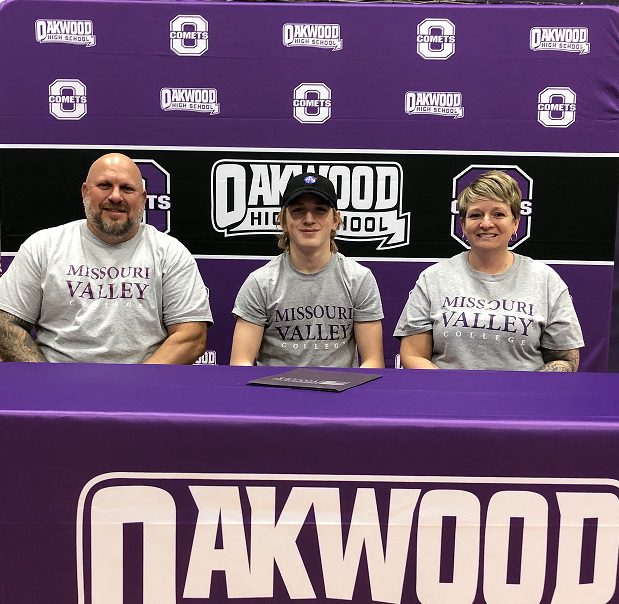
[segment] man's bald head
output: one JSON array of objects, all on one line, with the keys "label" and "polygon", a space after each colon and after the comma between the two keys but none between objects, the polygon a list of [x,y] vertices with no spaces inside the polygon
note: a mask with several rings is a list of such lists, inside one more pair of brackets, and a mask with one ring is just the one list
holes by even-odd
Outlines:
[{"label": "man's bald head", "polygon": [[82,196],[87,218],[87,226],[94,235],[106,243],[113,244],[121,243],[130,239],[138,232],[144,209],[146,197],[141,173],[135,162],[125,155],[118,153],[109,153],[98,158],[91,166],[82,187]]},{"label": "man's bald head", "polygon": [[128,174],[132,174],[142,186],[142,176],[138,167],[132,159],[125,155],[120,153],[108,153],[95,160],[89,169],[86,179],[87,184],[103,170],[109,169],[116,170],[124,170]]}]

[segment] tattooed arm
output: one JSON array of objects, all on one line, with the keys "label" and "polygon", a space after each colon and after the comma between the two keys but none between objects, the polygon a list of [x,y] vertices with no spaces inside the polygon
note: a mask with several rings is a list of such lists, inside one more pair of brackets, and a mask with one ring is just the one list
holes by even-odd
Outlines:
[{"label": "tattooed arm", "polygon": [[48,362],[41,351],[30,335],[33,325],[22,319],[12,314],[0,310],[0,358],[5,361],[40,362]]},{"label": "tattooed arm", "polygon": [[578,370],[579,362],[579,349],[561,350],[552,350],[544,348],[541,348],[542,356],[545,364],[536,370],[538,371],[545,372],[575,372]]}]

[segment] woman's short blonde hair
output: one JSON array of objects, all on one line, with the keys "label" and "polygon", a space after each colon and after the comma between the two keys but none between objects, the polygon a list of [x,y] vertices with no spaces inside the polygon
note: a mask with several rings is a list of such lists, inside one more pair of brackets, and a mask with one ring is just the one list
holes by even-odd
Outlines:
[{"label": "woman's short blonde hair", "polygon": [[[278,235],[278,239],[277,244],[280,249],[287,251],[290,249],[290,241],[286,227],[286,214],[288,207],[282,208],[279,213],[277,219],[278,224],[282,230]],[[330,238],[331,238],[330,245],[330,249],[332,253],[338,252],[338,248],[335,242],[336,232],[337,229],[331,231]],[[341,227],[341,219],[338,222],[337,228]],[[331,210],[337,214],[338,214],[336,210]]]},{"label": "woman's short blonde hair", "polygon": [[498,170],[491,170],[483,174],[462,190],[457,199],[457,209],[462,220],[466,219],[466,213],[469,205],[473,202],[475,202],[482,198],[486,199],[497,200],[508,205],[515,220],[519,218],[521,211],[521,204],[522,196],[520,188],[517,182],[505,172]]}]

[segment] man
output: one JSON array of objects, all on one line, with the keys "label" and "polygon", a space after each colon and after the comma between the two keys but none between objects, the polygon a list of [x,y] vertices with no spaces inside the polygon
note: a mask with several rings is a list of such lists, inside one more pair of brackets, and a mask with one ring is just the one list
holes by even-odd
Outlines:
[{"label": "man", "polygon": [[382,306],[376,281],[370,270],[338,253],[334,238],[342,219],[337,209],[337,196],[331,180],[316,174],[307,173],[292,177],[285,190],[279,220],[282,230],[278,244],[284,252],[266,265],[250,274],[238,294],[233,311],[237,318],[230,361],[232,365],[252,365],[256,360],[259,364],[270,365],[357,367],[360,359],[362,367],[384,367],[382,336]]},{"label": "man", "polygon": [[[136,164],[124,154],[112,153],[101,157],[92,164],[81,190],[87,218],[37,232],[25,241],[9,268],[0,279],[0,358],[6,361],[191,364],[205,351],[207,325],[212,323],[208,294],[194,260],[186,248],[175,239],[142,222],[146,196],[141,174]],[[34,327],[37,333],[36,341],[29,335]]]}]

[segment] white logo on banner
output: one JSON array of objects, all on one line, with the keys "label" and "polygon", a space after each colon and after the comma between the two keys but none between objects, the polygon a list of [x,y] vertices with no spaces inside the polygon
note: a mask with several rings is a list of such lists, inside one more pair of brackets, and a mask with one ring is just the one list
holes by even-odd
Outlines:
[{"label": "white logo on banner", "polygon": [[455,26],[450,20],[444,19],[426,19],[417,25],[417,53],[425,59],[430,60],[445,60],[452,56],[455,52],[455,44],[456,40],[455,31]]},{"label": "white logo on banner", "polygon": [[80,80],[74,79],[56,79],[49,87],[49,110],[51,115],[60,120],[80,120],[87,112],[87,106],[86,87]]},{"label": "white logo on banner", "polygon": [[204,354],[195,361],[194,365],[217,365],[216,358],[216,351],[212,350],[206,350]]},{"label": "white logo on banner", "polygon": [[35,38],[38,43],[62,43],[89,46],[96,46],[96,36],[94,35],[93,22],[89,20],[44,19],[40,19],[35,22]]},{"label": "white logo on banner", "polygon": [[142,174],[142,180],[144,188],[147,192],[143,222],[155,227],[160,231],[166,233],[170,233],[171,210],[170,181],[170,174],[156,160],[150,159],[134,159]]},{"label": "white logo on banner", "polygon": [[546,127],[563,128],[569,127],[576,120],[576,94],[570,87],[548,87],[539,93],[538,100],[538,121]]},{"label": "white logo on banner", "polygon": [[302,83],[294,89],[293,102],[293,115],[299,122],[303,123],[320,124],[326,122],[331,116],[331,89],[323,83]]},{"label": "white logo on banner", "polygon": [[181,56],[200,56],[208,50],[208,21],[199,15],[179,15],[170,21],[170,47],[173,52]]},{"label": "white logo on banner", "polygon": [[304,172],[314,172],[329,178],[333,183],[338,194],[338,205],[343,223],[337,233],[337,239],[355,241],[380,241],[376,249],[381,250],[408,245],[410,214],[402,211],[402,169],[399,164],[390,162],[368,162],[363,164],[348,162],[315,162],[294,163],[289,161],[237,160],[220,160],[213,166],[211,180],[211,216],[214,229],[228,236],[254,236],[258,234],[272,234],[280,232],[277,222],[281,197],[290,178]]},{"label": "white logo on banner", "polygon": [[[616,479],[567,478],[353,475],[349,474],[165,473],[127,471],[96,475],[82,488],[77,502],[76,525],[77,604],[121,604],[127,580],[144,595],[142,602],[172,604],[181,600],[281,602],[287,600],[358,602],[486,603],[616,603],[619,506]],[[124,528],[138,524],[141,537],[128,539]],[[451,563],[450,580],[442,579],[443,559]],[[143,561],[139,572],[126,573],[136,558]],[[218,595],[213,584],[225,581],[224,595]],[[514,540],[518,546],[514,565]],[[288,597],[277,597],[277,588]]]},{"label": "white logo on banner", "polygon": [[299,46],[325,48],[334,51],[338,51],[342,49],[343,45],[339,24],[312,24],[288,23],[283,26],[282,34],[284,46],[289,47]]},{"label": "white logo on banner", "polygon": [[410,115],[424,114],[438,115],[455,118],[453,119],[462,118],[464,114],[464,108],[462,104],[462,93],[458,92],[430,92],[408,91],[405,96],[405,112]]},{"label": "white logo on banner", "polygon": [[220,105],[218,102],[218,96],[217,89],[211,88],[162,88],[160,91],[160,105],[162,110],[167,111],[189,111],[207,113],[213,115],[220,113]]},{"label": "white logo on banner", "polygon": [[530,30],[530,49],[535,51],[548,50],[586,54],[590,53],[589,35],[588,28],[584,27],[579,28],[577,27],[568,28],[564,27],[535,27]]}]

